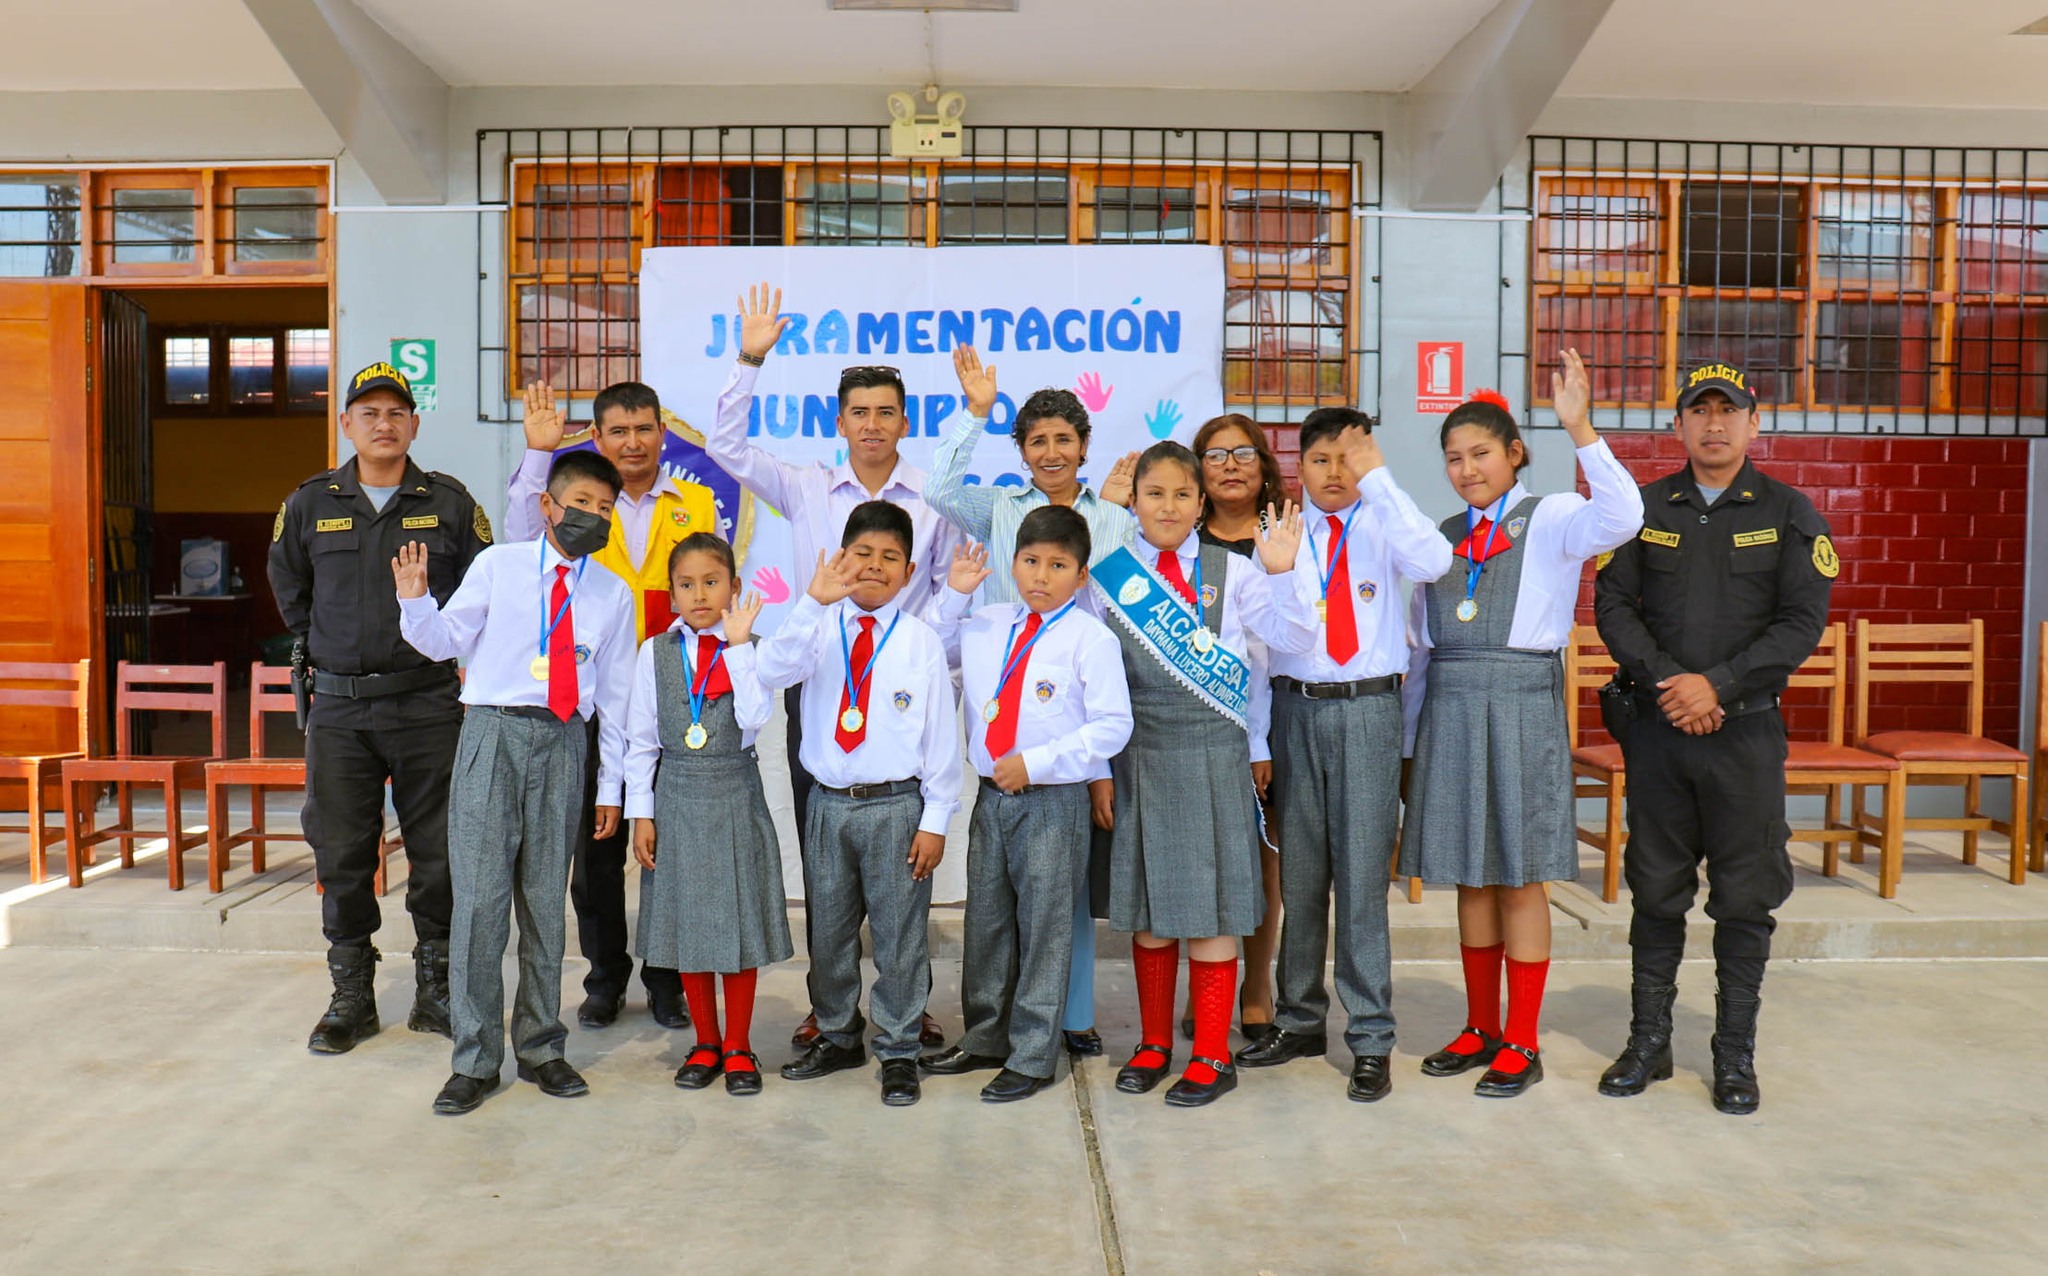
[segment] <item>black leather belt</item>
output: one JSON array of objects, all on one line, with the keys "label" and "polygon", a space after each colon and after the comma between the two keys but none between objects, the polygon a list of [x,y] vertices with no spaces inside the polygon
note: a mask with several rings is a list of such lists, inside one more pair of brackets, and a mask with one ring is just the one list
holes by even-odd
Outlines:
[{"label": "black leather belt", "polygon": [[453,663],[448,663],[383,674],[342,675],[318,669],[310,670],[311,688],[315,694],[354,699],[380,698],[412,691],[452,684],[455,674]]},{"label": "black leather belt", "polygon": [[1275,677],[1274,684],[1278,689],[1314,700],[1345,700],[1390,692],[1399,688],[1400,675],[1387,675],[1381,677],[1348,682],[1315,683],[1302,681],[1286,676]]},{"label": "black leather belt", "polygon": [[1052,789],[1073,786],[1030,784],[1014,791],[1003,790],[991,777],[979,776],[981,787],[1008,796],[1015,796],[1046,791]]},{"label": "black leather belt", "polygon": [[843,788],[838,788],[820,783],[815,784],[816,788],[828,793],[857,800],[864,800],[920,792],[921,782],[915,778],[872,784],[858,784]]},{"label": "black leather belt", "polygon": [[[508,706],[476,706],[479,708],[508,716],[552,722],[567,726],[552,709],[545,706],[523,705],[510,705]],[[574,723],[582,722],[580,715],[573,715],[569,722]]]}]

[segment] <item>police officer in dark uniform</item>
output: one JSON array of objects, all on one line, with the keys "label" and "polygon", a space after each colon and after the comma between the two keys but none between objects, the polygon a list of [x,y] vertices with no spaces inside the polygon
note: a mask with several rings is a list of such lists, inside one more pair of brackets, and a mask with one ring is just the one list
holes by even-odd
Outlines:
[{"label": "police officer in dark uniform", "polygon": [[342,1054],[379,1030],[373,984],[380,905],[374,891],[388,781],[409,865],[406,903],[415,931],[416,994],[407,1027],[451,1037],[447,964],[452,898],[446,842],[448,792],[462,716],[455,662],[431,663],[401,638],[391,564],[400,545],[416,541],[429,548],[429,591],[445,606],[474,556],[492,541],[488,519],[464,487],[448,475],[423,471],[407,457],[420,423],[409,382],[388,363],[377,363],[350,378],[339,425],[357,453],[348,463],[307,480],[283,503],[274,526],[268,572],[283,618],[311,663],[294,684],[311,691],[306,747],[308,787],[301,820],[323,888],[323,922],[334,995],[307,1043],[313,1053]]},{"label": "police officer in dark uniform", "polygon": [[1629,1096],[1672,1074],[1671,1018],[1688,914],[1705,860],[1718,984],[1712,1095],[1719,1111],[1746,1115],[1761,1105],[1753,1060],[1760,991],[1778,907],[1793,888],[1785,809],[1786,736],[1777,701],[1790,675],[1814,650],[1827,622],[1831,584],[1840,569],[1825,523],[1804,494],[1759,472],[1746,458],[1760,425],[1756,399],[1740,369],[1715,362],[1693,370],[1682,384],[1674,428],[1690,459],[1687,467],[1643,487],[1645,524],[1637,539],[1615,551],[1596,576],[1595,609],[1599,632],[1621,669],[1605,703],[1625,758],[1629,831],[1624,863],[1632,898],[1632,1020],[1628,1045],[1600,1081],[1602,1094]]}]

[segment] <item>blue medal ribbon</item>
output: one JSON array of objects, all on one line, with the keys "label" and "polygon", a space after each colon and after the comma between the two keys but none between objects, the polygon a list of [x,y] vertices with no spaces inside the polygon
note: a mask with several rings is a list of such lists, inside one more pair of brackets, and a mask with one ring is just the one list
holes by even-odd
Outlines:
[{"label": "blue medal ribbon", "polygon": [[1355,503],[1347,514],[1326,562],[1315,544],[1315,531],[1313,523],[1308,530],[1308,537],[1318,570],[1321,588],[1321,596],[1327,605],[1329,598],[1330,583],[1334,575],[1334,565],[1343,552],[1354,519],[1363,503]]},{"label": "blue medal ribbon", "polygon": [[[1502,495],[1496,505],[1488,535],[1477,560],[1468,561],[1466,602],[1471,603],[1474,598],[1477,583],[1483,573],[1485,561],[1490,555],[1494,539],[1500,529],[1499,515],[1503,513],[1506,499],[1513,489]],[[1468,506],[1467,515],[1468,541],[1477,525],[1473,519],[1474,508]]]},{"label": "blue medal ribbon", "polygon": [[689,696],[691,723],[693,728],[700,725],[703,708],[708,699],[708,683],[722,659],[724,652],[729,644],[724,639],[719,639],[711,662],[705,667],[701,682],[693,672],[689,649],[691,644],[687,639],[680,644],[685,681]]},{"label": "blue medal ribbon", "polygon": [[857,708],[860,702],[860,692],[870,680],[873,670],[902,616],[901,608],[893,618],[857,679],[852,670],[850,641],[847,636],[845,619],[843,612],[839,620],[842,640],[842,651],[845,673],[845,687],[849,708]]},{"label": "blue medal ribbon", "polygon": [[1029,651],[1044,634],[1074,607],[1077,600],[1071,600],[1045,621],[1031,637],[1023,643],[1021,650],[1015,649],[1018,635],[1025,621],[1021,616],[1012,626],[1006,644],[1004,660],[995,691],[995,701],[999,702],[1002,694],[1013,676],[1020,670],[1028,658]]},{"label": "blue medal ribbon", "polygon": [[[588,565],[589,560],[587,556],[578,560],[562,604],[550,621],[547,617],[544,603],[541,614],[542,620],[538,643],[538,657],[545,659],[548,655],[549,640],[553,632],[571,611],[574,595],[580,583],[581,576]],[[541,555],[541,579],[545,596],[549,566]]]}]

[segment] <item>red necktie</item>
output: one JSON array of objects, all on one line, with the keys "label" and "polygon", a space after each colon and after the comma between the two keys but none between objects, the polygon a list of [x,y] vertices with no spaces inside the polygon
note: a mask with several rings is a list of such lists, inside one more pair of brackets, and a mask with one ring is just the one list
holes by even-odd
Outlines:
[{"label": "red necktie", "polygon": [[1494,555],[1506,551],[1513,546],[1511,540],[1493,535],[1494,524],[1490,518],[1483,517],[1469,533],[1467,538],[1455,548],[1454,553],[1472,563],[1482,563]]},{"label": "red necktie", "polygon": [[1195,595],[1184,574],[1178,559],[1177,553],[1173,551],[1161,551],[1158,560],[1158,569],[1163,578],[1171,585],[1182,598],[1192,606],[1196,603]]},{"label": "red necktie", "polygon": [[718,640],[715,636],[706,634],[699,637],[699,649],[695,672],[698,684],[694,689],[697,694],[712,698],[731,693],[732,689],[729,673],[723,660],[718,658]]},{"label": "red necktie", "polygon": [[548,707],[560,720],[567,722],[578,712],[579,696],[573,627],[573,611],[568,609],[570,594],[567,578],[570,570],[568,564],[557,564],[557,579],[551,592],[548,612],[550,619],[560,618],[549,635],[548,652]]},{"label": "red necktie", "polygon": [[1014,749],[1021,704],[1021,691],[1029,658],[1029,647],[1043,620],[1037,613],[1031,613],[1017,641],[1018,649],[1024,654],[1006,653],[1007,660],[1015,659],[1016,666],[998,690],[999,715],[993,723],[988,724],[985,741],[988,753],[992,759],[1007,755]]},{"label": "red necktie", "polygon": [[1334,557],[1328,566],[1329,583],[1326,592],[1326,649],[1331,659],[1339,665],[1347,664],[1356,654],[1359,648],[1348,566],[1348,538],[1340,546],[1338,538],[1342,536],[1343,522],[1335,516],[1329,516],[1328,523]]},{"label": "red necktie", "polygon": [[[864,742],[867,725],[867,709],[871,679],[867,674],[874,650],[873,630],[876,622],[872,616],[863,615],[857,619],[861,632],[851,648],[849,676],[859,688],[857,706],[862,714],[859,730],[848,731],[842,722],[835,723],[835,738],[842,751],[850,752]],[[847,708],[856,706],[849,700],[847,688],[843,687],[838,709],[842,718]]]}]

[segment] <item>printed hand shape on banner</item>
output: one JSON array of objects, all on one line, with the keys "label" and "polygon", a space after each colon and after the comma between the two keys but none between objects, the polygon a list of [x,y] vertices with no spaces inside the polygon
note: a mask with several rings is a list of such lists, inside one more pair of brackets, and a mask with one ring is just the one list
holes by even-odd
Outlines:
[{"label": "printed hand shape on banner", "polygon": [[1155,439],[1167,439],[1182,420],[1182,413],[1175,400],[1161,399],[1153,411],[1144,418],[1148,430]]},{"label": "printed hand shape on banner", "polygon": [[788,600],[791,591],[778,567],[768,566],[757,570],[751,580],[752,585],[767,605],[779,604]]},{"label": "printed hand shape on banner", "polygon": [[1081,375],[1076,383],[1076,392],[1084,407],[1091,413],[1100,413],[1106,408],[1113,393],[1114,386],[1104,387],[1099,372],[1089,372]]}]

